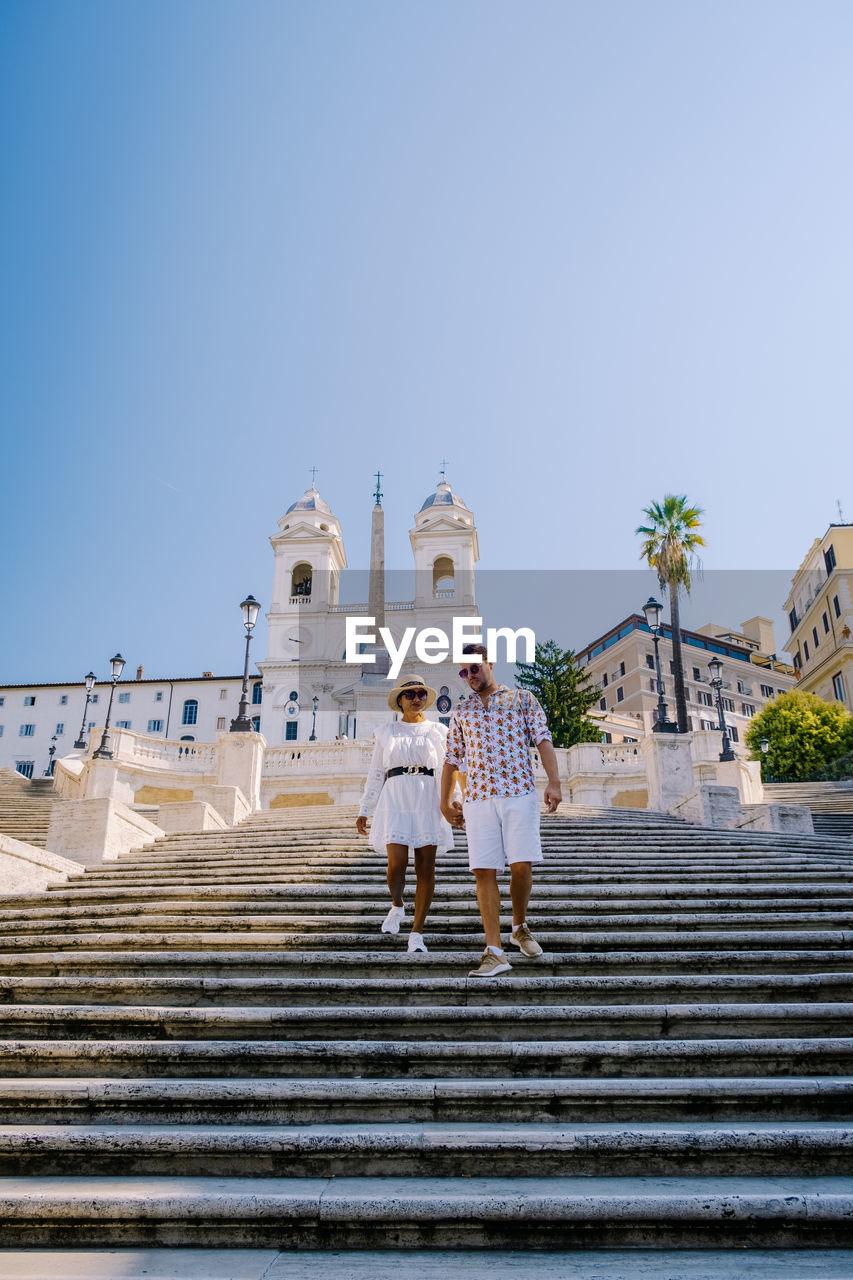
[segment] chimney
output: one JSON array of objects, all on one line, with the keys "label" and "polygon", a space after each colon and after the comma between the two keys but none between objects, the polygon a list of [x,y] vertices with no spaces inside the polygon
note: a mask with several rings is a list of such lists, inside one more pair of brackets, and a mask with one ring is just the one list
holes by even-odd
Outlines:
[{"label": "chimney", "polygon": [[138,665],[136,673],[136,680],[140,682],[143,678],[143,673],[144,669],[142,665]]}]

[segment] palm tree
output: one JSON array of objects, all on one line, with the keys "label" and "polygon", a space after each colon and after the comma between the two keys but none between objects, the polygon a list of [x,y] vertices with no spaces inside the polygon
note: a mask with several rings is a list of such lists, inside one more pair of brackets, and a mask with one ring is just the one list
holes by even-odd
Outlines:
[{"label": "palm tree", "polygon": [[665,495],[662,503],[655,502],[643,511],[649,521],[648,525],[638,527],[635,532],[643,537],[641,557],[656,571],[661,589],[669,592],[670,598],[676,713],[678,732],[687,732],[689,728],[685,694],[679,611],[679,592],[682,587],[688,594],[691,587],[690,567],[691,558],[698,548],[705,545],[704,540],[697,531],[700,527],[701,508],[689,506],[686,496]]}]

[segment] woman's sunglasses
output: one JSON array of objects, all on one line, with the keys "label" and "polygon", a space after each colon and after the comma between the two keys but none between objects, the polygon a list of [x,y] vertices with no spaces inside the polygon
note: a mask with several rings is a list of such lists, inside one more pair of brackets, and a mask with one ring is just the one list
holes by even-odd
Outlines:
[{"label": "woman's sunglasses", "polygon": [[469,674],[476,675],[481,671],[481,664],[471,664],[469,667],[463,668],[458,672],[459,677],[464,680],[468,678]]},{"label": "woman's sunglasses", "polygon": [[426,690],[420,689],[422,690],[410,690],[404,691],[402,696],[412,700],[426,698],[428,695]]}]

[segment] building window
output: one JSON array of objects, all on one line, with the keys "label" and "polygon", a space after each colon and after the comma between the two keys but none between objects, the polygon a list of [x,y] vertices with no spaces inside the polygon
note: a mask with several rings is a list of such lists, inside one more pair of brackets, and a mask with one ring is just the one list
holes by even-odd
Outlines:
[{"label": "building window", "polygon": [[626,673],[626,669],[624,661],[620,663],[620,676],[624,677]]},{"label": "building window", "polygon": [[116,723],[118,728],[130,730],[131,726],[131,722],[128,720],[118,720]]},{"label": "building window", "polygon": [[68,701],[68,694],[64,694],[60,696],[60,705],[67,705]]},{"label": "building window", "polygon": [[34,769],[34,761],[26,761],[20,760],[16,762],[15,768],[18,773],[27,778],[32,778]]},{"label": "building window", "polygon": [[802,660],[799,648],[794,655],[793,661],[793,665],[796,670],[801,669],[802,665]]},{"label": "building window", "polygon": [[226,730],[226,717],[222,716],[217,718],[216,726],[217,732]]},{"label": "building window", "polygon": [[732,725],[733,726],[729,726],[729,733],[730,737],[733,742],[739,742],[739,736],[737,727]]},{"label": "building window", "polygon": [[182,725],[194,725],[197,723],[198,703],[197,699],[188,699],[183,702]]},{"label": "building window", "polygon": [[35,730],[35,724],[21,724],[19,728],[19,736],[34,736]]},{"label": "building window", "polygon": [[602,687],[605,688],[608,686],[608,675],[605,671],[602,676]]},{"label": "building window", "polygon": [[298,734],[298,722],[290,721],[285,726],[285,741],[293,741],[297,740]]},{"label": "building window", "polygon": [[731,712],[735,712],[735,705],[733,700],[724,696],[722,699],[722,705],[724,709]]},{"label": "building window", "polygon": [[55,733],[57,737],[64,735],[64,722],[59,722],[61,723],[57,723]]},{"label": "building window", "polygon": [[91,732],[95,726],[95,722],[93,721],[94,722],[89,722],[88,725],[87,732],[91,733]]},{"label": "building window", "polygon": [[599,701],[599,708],[602,712],[607,710],[606,702],[606,698],[602,697]]},{"label": "building window", "polygon": [[622,686],[618,686],[616,692],[617,702],[620,702],[624,700],[624,690]]},{"label": "building window", "polygon": [[252,722],[253,728],[255,732],[260,732],[260,716],[252,717]]},{"label": "building window", "polygon": [[837,594],[833,598],[833,606],[836,618],[837,617],[838,619],[841,615],[840,605],[839,600]]},{"label": "building window", "polygon": [[99,703],[99,696],[96,692],[91,695],[90,701],[93,705]]},{"label": "building window", "polygon": [[818,636],[817,632],[816,627],[812,627],[812,632],[815,650],[819,647]]},{"label": "building window", "polygon": [[219,700],[226,700],[228,695],[228,688],[221,688],[219,692]]},{"label": "building window", "polygon": [[767,698],[771,698],[773,695],[773,687],[765,684],[760,684],[760,691],[763,697]]},{"label": "building window", "polygon": [[652,653],[646,653],[645,658],[647,667],[654,669],[655,665],[654,661],[654,657]]},{"label": "building window", "polygon": [[194,742],[195,740],[194,735],[182,735],[179,741],[186,742]]},{"label": "building window", "polygon": [[4,726],[0,724],[0,737],[4,736],[3,735],[4,730]]},{"label": "building window", "polygon": [[693,679],[696,681],[701,681],[702,679],[701,670],[697,667],[692,667]]},{"label": "building window", "polygon": [[714,722],[709,720],[703,719],[701,722],[702,729],[707,730],[713,730],[717,728]]},{"label": "building window", "polygon": [[806,661],[809,661],[810,657],[810,653],[808,643],[807,641],[803,641],[803,649]]},{"label": "building window", "polygon": [[649,688],[652,692],[656,692],[656,682],[655,678],[649,678]]},{"label": "building window", "polygon": [[262,683],[260,681],[253,683],[252,694],[252,698],[251,700],[253,705],[259,705],[262,701]]},{"label": "building window", "polygon": [[701,690],[697,692],[697,698],[700,704],[708,706],[713,706],[713,695],[707,691]]},{"label": "building window", "polygon": [[163,729],[163,719],[149,719],[147,726],[147,733],[160,733]]},{"label": "building window", "polygon": [[796,608],[792,608],[788,614],[790,629],[792,633],[795,631],[799,623],[798,614],[797,616]]},{"label": "building window", "polygon": [[751,718],[755,715],[755,705],[747,703],[741,703],[741,713],[744,717]]},{"label": "building window", "polygon": [[825,635],[829,633],[830,629],[829,619],[827,613],[824,611],[822,614],[822,619],[824,631]]},{"label": "building window", "polygon": [[5,704],[5,696],[0,696],[0,706],[6,705]]},{"label": "building window", "polygon": [[118,699],[119,704],[126,704],[130,702],[130,691],[119,692]]},{"label": "building window", "polygon": [[824,551],[824,557],[827,574],[830,574],[836,565],[836,558],[833,545],[831,543],[828,548]]},{"label": "building window", "polygon": [[843,674],[839,673],[833,676],[833,689],[835,698],[841,702],[846,702],[846,690]]},{"label": "building window", "polygon": [[163,698],[163,692],[158,690],[155,694],[155,702],[162,702]]},{"label": "building window", "polygon": [[28,695],[24,697],[24,706],[34,706],[36,702],[36,697],[33,695]]}]

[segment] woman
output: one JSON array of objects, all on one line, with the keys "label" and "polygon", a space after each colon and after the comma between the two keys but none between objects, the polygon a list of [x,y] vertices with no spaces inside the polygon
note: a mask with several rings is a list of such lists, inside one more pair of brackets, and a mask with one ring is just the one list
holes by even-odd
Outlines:
[{"label": "woman", "polygon": [[414,848],[416,887],[413,927],[408,942],[408,952],[427,952],[422,933],[434,890],[436,853],[454,847],[453,831],[439,809],[440,777],[446,748],[447,728],[427,720],[422,712],[436,701],[437,692],[419,680],[411,679],[400,683],[387,697],[390,709],[402,712],[402,719],[380,727],[375,734],[375,747],[356,825],[359,834],[367,835],[367,818],[372,816],[370,843],[375,850],[388,849],[387,881],[393,904],[380,929],[396,935],[405,916],[403,897],[409,848]]}]

